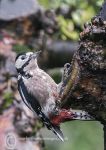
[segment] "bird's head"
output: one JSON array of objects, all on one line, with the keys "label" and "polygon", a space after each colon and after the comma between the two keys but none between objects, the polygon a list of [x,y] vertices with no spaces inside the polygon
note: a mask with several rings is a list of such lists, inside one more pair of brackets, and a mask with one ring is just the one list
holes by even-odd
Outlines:
[{"label": "bird's head", "polygon": [[33,52],[21,53],[17,55],[15,62],[15,66],[18,72],[23,71],[25,67],[31,66],[30,67],[34,65],[37,67],[38,66],[37,63],[37,58],[41,51],[39,51],[34,53]]}]

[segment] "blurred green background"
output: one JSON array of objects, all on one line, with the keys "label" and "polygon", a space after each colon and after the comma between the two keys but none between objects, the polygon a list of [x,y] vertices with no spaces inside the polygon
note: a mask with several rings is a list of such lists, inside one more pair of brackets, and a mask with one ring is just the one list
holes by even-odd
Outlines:
[{"label": "blurred green background", "polygon": [[[46,150],[52,150],[56,149],[61,150],[103,150],[103,132],[102,125],[98,122],[92,122],[76,121],[71,121],[73,122],[69,122],[65,123],[61,126],[66,140],[63,142],[55,140],[54,141],[50,140],[45,140],[46,148]],[[46,135],[48,135],[48,131],[45,130]],[[44,133],[43,135],[45,135]]]},{"label": "blurred green background", "polygon": [[64,40],[70,39],[73,40],[78,40],[79,38],[79,33],[80,33],[85,22],[89,22],[93,15],[94,16],[95,16],[100,8],[103,2],[103,0],[39,0],[40,4],[47,9],[56,9],[57,15],[58,13],[57,18],[60,28],[60,37]]}]

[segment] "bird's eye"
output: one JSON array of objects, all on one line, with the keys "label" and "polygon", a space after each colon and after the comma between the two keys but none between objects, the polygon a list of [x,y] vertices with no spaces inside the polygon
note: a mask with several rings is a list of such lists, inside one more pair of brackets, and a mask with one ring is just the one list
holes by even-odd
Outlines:
[{"label": "bird's eye", "polygon": [[27,57],[24,55],[20,58],[23,60]]},{"label": "bird's eye", "polygon": [[68,63],[66,64],[66,68],[70,68],[71,65]]}]

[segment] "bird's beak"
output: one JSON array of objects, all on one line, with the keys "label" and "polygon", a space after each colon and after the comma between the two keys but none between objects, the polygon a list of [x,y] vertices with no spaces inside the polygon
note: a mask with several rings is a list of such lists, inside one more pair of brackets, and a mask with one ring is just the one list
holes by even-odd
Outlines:
[{"label": "bird's beak", "polygon": [[32,58],[34,59],[38,57],[41,52],[42,51],[38,51],[34,53],[31,55],[31,59]]}]

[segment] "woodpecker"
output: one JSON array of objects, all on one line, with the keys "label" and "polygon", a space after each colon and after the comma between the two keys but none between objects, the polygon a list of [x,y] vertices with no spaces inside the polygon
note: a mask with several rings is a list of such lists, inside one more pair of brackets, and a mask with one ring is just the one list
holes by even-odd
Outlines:
[{"label": "woodpecker", "polygon": [[44,124],[48,129],[53,131],[62,141],[64,141],[64,137],[62,132],[60,129],[60,123],[64,122],[68,120],[80,119],[83,120],[91,120],[91,117],[85,112],[86,113],[81,113],[70,110],[60,109],[58,104],[57,106],[57,104],[58,98],[59,100],[58,86],[55,82],[46,72],[39,68],[37,61],[37,57],[39,56],[40,52],[40,51],[34,53],[32,52],[22,53],[18,55],[17,56],[15,62],[15,66],[17,70],[18,74],[18,89],[22,99],[28,108],[32,111],[37,114]]}]

